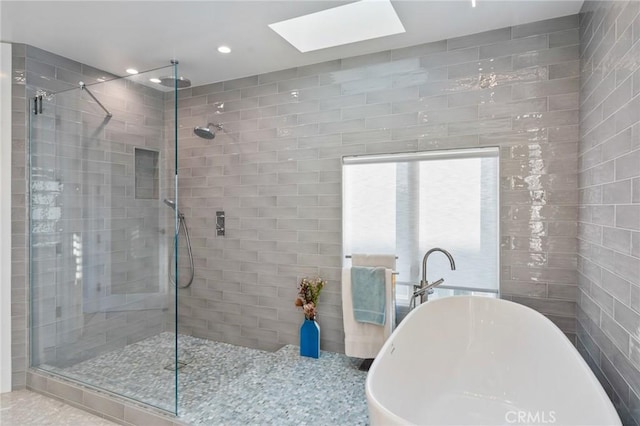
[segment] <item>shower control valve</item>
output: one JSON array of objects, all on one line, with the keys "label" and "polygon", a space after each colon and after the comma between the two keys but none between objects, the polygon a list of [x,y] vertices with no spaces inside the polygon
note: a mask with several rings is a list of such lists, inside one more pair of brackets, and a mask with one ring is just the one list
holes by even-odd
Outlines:
[{"label": "shower control valve", "polygon": [[224,211],[216,211],[216,235],[219,236],[224,236],[225,234],[225,215]]}]

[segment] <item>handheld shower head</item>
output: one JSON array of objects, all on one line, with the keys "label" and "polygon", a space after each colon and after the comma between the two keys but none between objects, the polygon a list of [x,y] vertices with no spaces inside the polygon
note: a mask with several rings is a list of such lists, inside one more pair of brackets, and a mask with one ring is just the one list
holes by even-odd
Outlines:
[{"label": "handheld shower head", "polygon": [[175,201],[171,200],[165,198],[164,201],[165,204],[174,210],[176,209]]},{"label": "handheld shower head", "polygon": [[208,123],[206,127],[204,126],[198,126],[194,128],[194,134],[202,138],[210,140],[214,139],[216,130],[222,130],[222,125],[220,124]]},{"label": "handheld shower head", "polygon": [[164,203],[175,211],[176,211],[178,216],[182,218],[184,217],[183,213],[178,209],[174,200],[166,199],[166,198],[162,201],[164,201]]}]

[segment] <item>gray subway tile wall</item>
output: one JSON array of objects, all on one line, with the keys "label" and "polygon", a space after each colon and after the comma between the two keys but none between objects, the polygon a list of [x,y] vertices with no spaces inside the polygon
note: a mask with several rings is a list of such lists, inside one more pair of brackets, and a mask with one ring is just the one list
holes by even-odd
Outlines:
[{"label": "gray subway tile wall", "polygon": [[27,258],[28,248],[27,179],[27,116],[28,107],[26,89],[26,46],[22,44],[12,44],[12,51],[12,188],[11,198],[12,206],[11,219],[12,235],[11,248],[12,252],[11,307],[12,371],[12,389],[19,389],[26,387],[26,375],[29,364],[28,355],[28,295],[28,265]]},{"label": "gray subway tile wall", "polygon": [[640,176],[640,115],[639,79],[640,51],[640,1],[621,2],[596,1],[585,3],[580,16],[581,58],[579,177],[580,202],[578,232],[578,347],[616,406],[624,424],[640,424],[640,412],[637,401],[640,394],[640,360],[638,356],[640,317],[640,253],[637,245],[640,240],[640,199],[637,195],[637,181]]},{"label": "gray subway tile wall", "polygon": [[[341,157],[347,155],[486,146],[501,146],[501,217],[502,297],[533,307],[551,318],[572,339],[576,330],[578,177],[579,18],[575,15],[527,25],[281,71],[182,90],[179,106],[179,202],[191,227],[197,268],[193,286],[179,292],[179,332],[265,349],[276,349],[285,344],[296,344],[301,315],[293,305],[297,284],[304,275],[319,275],[330,280],[320,299],[319,319],[323,349],[344,352],[340,291],[341,245]],[[221,123],[224,127],[211,142],[193,136],[192,127],[210,122]],[[216,210],[226,211],[227,236],[216,237],[214,223]],[[633,211],[624,217],[633,220]]]}]

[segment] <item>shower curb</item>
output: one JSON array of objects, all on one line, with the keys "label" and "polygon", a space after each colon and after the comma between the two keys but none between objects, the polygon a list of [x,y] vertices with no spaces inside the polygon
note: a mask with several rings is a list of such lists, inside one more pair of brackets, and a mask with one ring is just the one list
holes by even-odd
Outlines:
[{"label": "shower curb", "polygon": [[123,397],[69,380],[31,367],[27,372],[26,385],[27,389],[55,399],[77,408],[118,424],[141,426],[145,425],[162,426],[184,426],[188,425],[171,414],[155,408],[135,403]]}]

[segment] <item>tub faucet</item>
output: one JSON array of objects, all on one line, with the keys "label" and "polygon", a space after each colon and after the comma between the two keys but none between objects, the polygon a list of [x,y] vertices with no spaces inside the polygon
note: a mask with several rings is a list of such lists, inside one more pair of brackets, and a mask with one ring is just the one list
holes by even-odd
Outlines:
[{"label": "tub faucet", "polygon": [[430,255],[434,252],[438,251],[446,255],[450,262],[451,270],[456,270],[455,262],[452,255],[446,250],[439,248],[432,248],[426,252],[423,258],[422,267],[422,278],[419,285],[414,285],[414,291],[410,303],[410,308],[414,306],[416,297],[420,297],[420,303],[424,303],[428,298],[428,294],[433,293],[433,288],[443,283],[445,279],[441,278],[436,281],[429,283],[427,279],[427,262]]}]

